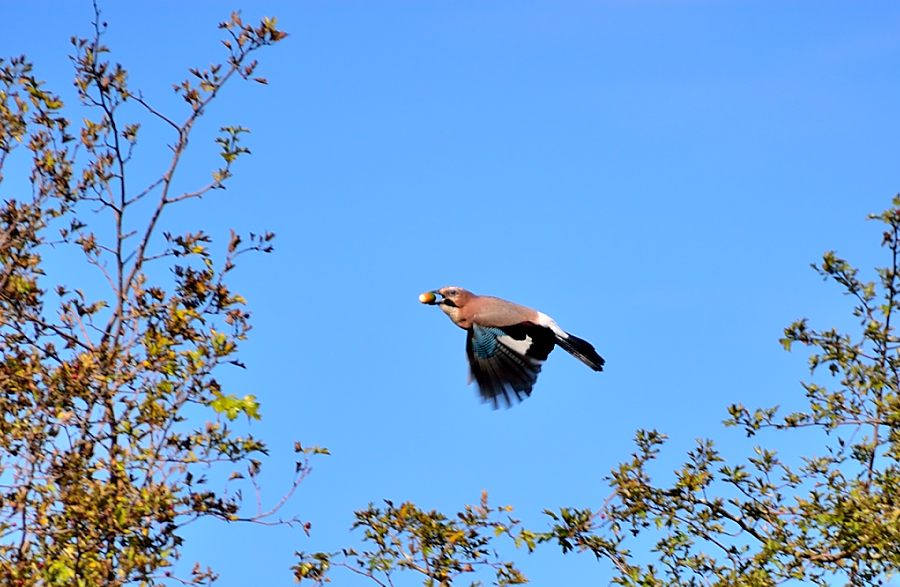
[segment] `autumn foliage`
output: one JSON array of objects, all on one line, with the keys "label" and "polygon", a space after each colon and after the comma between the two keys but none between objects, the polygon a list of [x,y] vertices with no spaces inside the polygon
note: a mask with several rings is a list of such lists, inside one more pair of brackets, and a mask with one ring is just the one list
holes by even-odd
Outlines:
[{"label": "autumn foliage", "polygon": [[[206,69],[195,69],[174,88],[186,104],[186,112],[165,115],[130,85],[126,69],[110,61],[98,10],[93,39],[72,39],[79,118],[69,114],[60,97],[44,87],[26,57],[0,60],[0,166],[25,153],[31,162],[31,193],[5,193],[0,218],[0,443],[0,585],[114,585],[167,583],[182,546],[179,528],[198,517],[213,517],[226,521],[259,520],[275,512],[245,512],[236,483],[254,484],[266,446],[252,436],[236,434],[231,425],[237,417],[259,418],[254,395],[232,395],[215,378],[225,364],[240,365],[236,355],[250,328],[245,300],[227,284],[238,257],[250,251],[270,252],[272,235],[231,236],[220,259],[210,251],[211,238],[203,231],[171,235],[160,228],[169,208],[224,187],[235,161],[248,150],[240,143],[246,129],[225,126],[213,145],[221,155],[221,166],[211,171],[210,180],[189,191],[176,191],[175,182],[195,124],[232,79],[266,81],[256,75],[255,52],[286,37],[271,18],[251,26],[235,14],[222,25],[225,60]],[[135,146],[146,123],[160,125],[169,132],[168,161],[145,186],[129,180],[136,165]],[[70,250],[84,263],[85,286],[57,282],[45,264]],[[205,476],[218,464],[231,471],[231,485],[214,489]],[[178,582],[208,583],[216,573],[198,565]]]}]

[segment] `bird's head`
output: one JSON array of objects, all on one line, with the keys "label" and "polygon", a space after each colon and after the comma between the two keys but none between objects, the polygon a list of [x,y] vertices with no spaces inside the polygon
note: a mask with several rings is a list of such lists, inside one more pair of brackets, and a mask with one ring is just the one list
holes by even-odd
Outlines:
[{"label": "bird's head", "polygon": [[431,305],[438,305],[442,311],[450,317],[454,322],[458,322],[459,311],[474,294],[462,288],[455,286],[447,286],[436,290],[424,293],[419,296],[420,302]]}]

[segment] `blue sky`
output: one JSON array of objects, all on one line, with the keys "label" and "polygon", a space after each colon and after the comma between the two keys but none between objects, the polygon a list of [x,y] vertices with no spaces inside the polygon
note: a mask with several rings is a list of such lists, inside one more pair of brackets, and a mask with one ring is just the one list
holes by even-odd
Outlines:
[{"label": "blue sky", "polygon": [[[234,284],[252,303],[255,328],[242,356],[249,370],[221,375],[234,391],[258,395],[264,418],[250,428],[273,448],[263,481],[273,501],[290,476],[293,440],[330,448],[288,508],[313,523],[311,538],[296,530],[201,524],[191,527],[184,561],[202,560],[222,572],[221,586],[289,584],[293,550],[332,550],[351,544],[352,512],[384,497],[454,512],[485,491],[539,528],[543,507],[598,506],[609,493],[602,476],[627,457],[636,428],[657,428],[672,437],[658,473],[663,480],[697,437],[714,437],[728,454],[742,455],[750,448],[740,431],[721,428],[727,404],[800,406],[805,358],[780,349],[782,327],[804,315],[820,326],[848,325],[850,302],[807,268],[831,247],[866,268],[880,261],[878,227],[864,220],[900,190],[895,142],[900,133],[900,5],[893,2],[544,1],[378,2],[360,1],[102,3],[114,58],[131,70],[130,83],[173,113],[182,107],[168,88],[191,68],[219,57],[217,23],[238,7],[247,19],[276,15],[290,38],[259,56],[269,87],[232,86],[211,110],[200,136],[224,123],[248,125],[253,156],[239,163],[228,191],[184,207],[165,222],[169,230],[202,229],[224,240],[229,229],[277,232],[276,254],[244,261]],[[531,399],[509,410],[491,411],[466,384],[464,334],[435,309],[417,304],[417,293],[451,283],[536,307],[593,344],[608,361],[600,375],[559,351],[550,357]],[[5,3],[0,55],[29,54],[39,76],[73,103],[68,38],[89,33],[90,2]],[[576,554],[561,558],[548,546],[542,554],[518,557],[534,585],[603,584],[611,577],[609,565]],[[186,184],[206,179],[215,150],[198,138],[184,175]],[[138,159],[151,168],[166,140],[164,130],[149,130]],[[335,575],[336,585],[366,584],[349,575]],[[5,199],[17,180],[10,177],[0,190]]]}]

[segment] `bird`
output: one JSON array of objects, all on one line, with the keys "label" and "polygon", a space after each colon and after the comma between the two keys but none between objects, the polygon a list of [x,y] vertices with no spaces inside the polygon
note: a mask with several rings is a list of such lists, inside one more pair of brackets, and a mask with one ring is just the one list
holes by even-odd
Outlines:
[{"label": "bird", "polygon": [[424,304],[437,306],[459,327],[467,331],[466,351],[470,369],[469,382],[476,381],[482,401],[492,403],[494,410],[503,404],[507,407],[530,396],[543,363],[555,346],[559,346],[595,371],[602,372],[605,361],[590,343],[560,328],[554,320],[544,313],[497,297],[477,295],[461,287],[447,286],[420,294],[419,301]]}]

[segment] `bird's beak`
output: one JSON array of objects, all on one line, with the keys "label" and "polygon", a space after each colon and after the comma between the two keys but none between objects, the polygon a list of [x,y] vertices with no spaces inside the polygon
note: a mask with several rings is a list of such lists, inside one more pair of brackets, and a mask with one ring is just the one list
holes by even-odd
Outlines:
[{"label": "bird's beak", "polygon": [[435,305],[440,303],[439,297],[442,295],[437,291],[428,291],[420,294],[418,298],[421,303],[429,305]]}]

